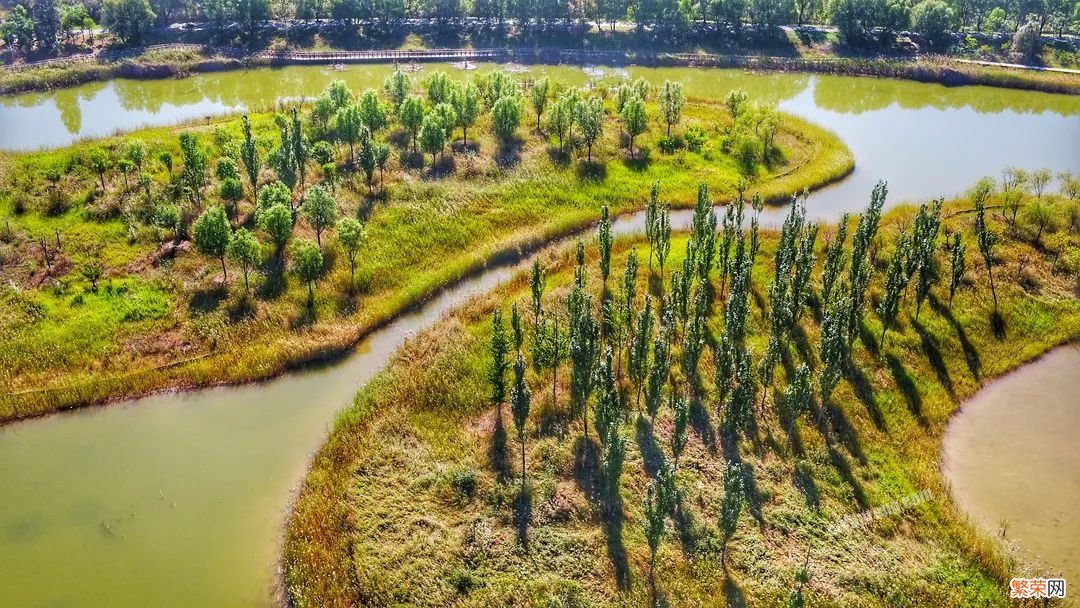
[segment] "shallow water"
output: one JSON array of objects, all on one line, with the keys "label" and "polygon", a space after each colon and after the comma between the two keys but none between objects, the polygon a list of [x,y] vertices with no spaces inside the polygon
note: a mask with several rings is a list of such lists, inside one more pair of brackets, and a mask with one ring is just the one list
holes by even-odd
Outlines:
[{"label": "shallow water", "polygon": [[1080,347],[1064,347],[988,385],[964,405],[949,425],[943,441],[943,471],[956,501],[986,534],[1000,537],[1001,522],[1006,522],[1006,541],[1018,543],[1023,555],[1045,568],[1013,573],[1020,578],[1062,572],[1070,585],[1070,594],[1080,580],[1080,443],[1076,439],[1080,431]]}]

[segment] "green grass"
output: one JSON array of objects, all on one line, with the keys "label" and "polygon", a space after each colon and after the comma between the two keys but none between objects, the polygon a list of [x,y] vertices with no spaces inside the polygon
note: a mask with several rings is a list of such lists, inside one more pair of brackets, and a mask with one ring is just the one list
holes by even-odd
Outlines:
[{"label": "green grass", "polygon": [[[798,423],[794,448],[773,407],[773,395],[787,384],[787,372],[779,370],[755,435],[731,446],[751,468],[757,490],[732,542],[727,571],[720,566],[718,516],[726,451],[703,440],[719,427],[711,382],[706,380],[707,398],[678,470],[686,523],[670,530],[659,552],[658,585],[664,606],[783,606],[809,546],[811,553],[808,606],[1008,606],[1006,583],[1017,562],[973,529],[952,503],[939,471],[940,439],[950,415],[984,383],[1080,335],[1080,301],[1076,297],[1075,268],[1067,273],[1052,253],[1034,244],[1028,227],[999,246],[995,271],[1005,333],[994,331],[986,270],[980,265],[968,214],[949,215],[967,204],[960,200],[947,206],[945,228],[964,231],[969,253],[965,285],[951,307],[940,284],[916,323],[911,294],[883,349],[877,342],[881,326],[872,308],[881,292],[881,266],[871,288],[864,339],[855,344],[856,373],[839,385],[820,430],[814,413]],[[643,535],[641,501],[646,483],[645,454],[669,454],[670,408],[664,407],[650,441],[650,425],[633,414],[630,400],[622,430],[629,443],[621,486],[620,529],[581,488],[581,425],[568,411],[568,365],[560,371],[557,403],[551,403],[551,373],[528,372],[534,400],[526,432],[531,503],[526,549],[518,539],[518,441],[507,410],[505,447],[494,436],[497,417],[488,402],[486,371],[491,309],[515,303],[528,311],[528,278],[524,272],[507,285],[467,303],[395,354],[391,366],[360,391],[352,408],[343,412],[313,462],[288,522],[283,556],[285,589],[295,606],[408,605],[429,606],[642,606],[648,602],[647,549]],[[931,502],[860,529],[829,530],[838,519],[921,490],[931,490]],[[771,278],[775,235],[766,235],[753,274],[760,305],[751,297],[752,345],[759,354],[764,344],[765,286]],[[548,251],[540,256],[549,273],[545,308],[562,309],[573,264],[571,251]],[[793,344],[786,370],[802,360],[817,366],[818,310],[800,321],[809,349]],[[890,256],[890,241],[902,225],[910,225],[911,208],[893,210],[883,220],[879,257]],[[612,267],[619,270],[631,246],[643,252],[647,246],[637,239],[617,242]],[[593,244],[589,249],[589,286],[595,295],[600,285]],[[710,321],[711,345],[723,327],[719,302]],[[493,453],[509,460],[508,479],[502,480]],[[614,573],[624,566],[630,583],[621,589]],[[702,377],[712,379],[711,356],[705,353]],[[1077,235],[1066,234],[1069,250],[1076,252]],[[851,378],[861,378],[869,390],[856,391]],[[671,250],[681,253],[684,237],[678,237]]]},{"label": "green grass", "polygon": [[[348,266],[331,233],[326,239],[329,262],[318,284],[314,319],[304,311],[307,290],[287,272],[277,289],[278,268],[270,262],[255,275],[256,297],[242,301],[238,268],[230,268],[231,286],[227,292],[215,286],[219,263],[191,252],[164,259],[155,254],[163,235],[137,219],[146,203],[136,187],[126,190],[121,177],[111,172],[104,194],[84,161],[89,143],[65,149],[9,156],[0,166],[0,217],[12,227],[0,249],[20,290],[47,286],[68,300],[89,288],[78,272],[90,260],[100,260],[113,280],[135,277],[165,289],[174,313],[134,328],[118,328],[118,340],[74,352],[64,361],[38,362],[26,351],[2,346],[4,395],[0,395],[0,419],[11,419],[160,389],[262,379],[299,363],[346,353],[364,334],[445,285],[483,267],[489,260],[516,254],[595,221],[605,203],[616,215],[642,207],[650,183],[661,179],[665,198],[675,206],[691,206],[700,180],[709,183],[718,201],[732,196],[740,176],[729,157],[720,150],[720,129],[730,121],[722,107],[700,100],[686,105],[683,124],[698,123],[709,129],[709,140],[700,153],[683,149],[669,156],[654,148],[662,128],[654,120],[638,144],[651,149],[646,160],[628,158],[618,146],[617,124],[610,118],[593,167],[585,165],[580,150],[569,163],[560,158],[553,143],[528,130],[529,114],[510,153],[500,149],[484,119],[469,133],[479,152],[457,152],[435,171],[394,160],[380,195],[370,199],[362,180],[349,173],[335,192],[342,214],[366,217],[368,236],[357,266],[358,294],[348,295]],[[777,202],[804,188],[815,188],[844,177],[853,166],[850,154],[834,134],[786,115],[777,139],[782,158],[751,176],[751,190]],[[158,150],[170,150],[179,159],[176,133],[186,127],[200,133],[214,160],[221,152],[219,142],[240,136],[239,121],[228,117],[207,125],[150,129],[130,135],[143,140],[154,159]],[[57,188],[65,194],[68,210],[54,217],[43,212],[53,195],[43,175],[55,166],[65,173]],[[252,117],[264,158],[277,136],[268,113]],[[56,271],[46,272],[38,240],[50,242],[59,231],[63,245]],[[152,159],[146,169],[159,186],[170,180],[166,170]],[[19,345],[33,341],[33,329],[21,325],[12,336]],[[117,150],[127,138],[109,138],[96,144]],[[314,237],[302,220],[295,236]],[[310,166],[308,183],[321,179],[321,171]],[[251,206],[245,203],[240,210],[249,227]],[[402,133],[390,133],[391,140],[403,141]],[[340,148],[339,163],[348,154]]]}]

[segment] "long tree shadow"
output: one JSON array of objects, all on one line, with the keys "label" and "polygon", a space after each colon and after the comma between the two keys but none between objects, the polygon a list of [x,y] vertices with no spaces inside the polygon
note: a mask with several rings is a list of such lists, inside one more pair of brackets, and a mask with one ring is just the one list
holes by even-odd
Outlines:
[{"label": "long tree shadow", "polygon": [[868,351],[874,356],[877,357],[880,352],[880,347],[874,334],[865,323],[861,323],[859,328],[860,340]]},{"label": "long tree shadow", "polygon": [[865,464],[867,460],[855,430],[843,410],[831,401],[825,408],[828,416],[829,432],[827,436],[829,443],[833,443],[831,438],[835,437],[853,457],[857,459],[861,464]]},{"label": "long tree shadow", "polygon": [[921,347],[936,375],[939,381],[953,399],[955,399],[955,393],[953,384],[939,345],[938,339],[932,334],[920,323],[914,319],[911,319],[912,325],[915,328],[921,339]]},{"label": "long tree shadow", "polygon": [[869,504],[866,496],[861,484],[855,476],[849,464],[841,452],[837,451],[832,443],[827,444],[830,461],[844,480],[852,489],[853,495],[860,508],[866,509]]},{"label": "long tree shadow", "polygon": [[498,482],[504,483],[511,477],[511,468],[507,446],[507,436],[500,409],[497,414],[488,451],[488,457],[490,466],[495,472]]},{"label": "long tree shadow", "polygon": [[531,486],[527,484],[520,488],[514,507],[514,523],[517,534],[517,538],[521,547],[528,551],[528,531],[532,516],[532,493]]},{"label": "long tree shadow", "polygon": [[965,330],[955,317],[950,308],[942,304],[935,296],[930,295],[930,303],[933,310],[942,317],[953,327],[962,348],[967,366],[969,371],[976,380],[981,379],[981,359],[978,351],[969,339]]},{"label": "long tree shadow", "polygon": [[579,437],[575,443],[575,480],[579,488],[593,507],[594,512],[601,521],[608,553],[619,589],[629,589],[630,581],[630,570],[622,533],[624,515],[621,498],[616,490],[610,497],[605,490],[605,483],[601,469],[599,447],[590,439]]},{"label": "long tree shadow", "polygon": [[656,439],[653,426],[645,417],[638,415],[636,423],[636,440],[642,457],[643,465],[648,476],[655,478],[666,462],[666,458]]},{"label": "long tree shadow", "polygon": [[793,323],[790,328],[790,334],[793,342],[802,360],[812,372],[815,368],[816,364],[813,354],[813,347],[803,327],[797,323]]},{"label": "long tree shadow", "polygon": [[886,422],[876,399],[873,388],[864,372],[856,365],[853,363],[847,366],[845,375],[850,383],[857,398],[863,403],[876,427],[884,432],[888,432]]},{"label": "long tree shadow", "polygon": [[731,463],[740,464],[743,477],[743,484],[748,511],[760,526],[764,526],[764,519],[762,510],[761,497],[753,468],[750,463],[743,460],[739,451],[738,441],[737,437],[725,432],[721,436],[723,454],[726,460]]},{"label": "long tree shadow", "polygon": [[698,548],[701,533],[692,513],[684,505],[684,494],[680,492],[676,497],[676,502],[673,508],[672,517],[684,555],[689,557],[695,554]]},{"label": "long tree shadow", "polygon": [[195,290],[189,300],[188,306],[189,310],[192,314],[205,314],[217,310],[222,302],[228,297],[228,291],[224,286],[218,285],[208,288]]},{"label": "long tree shadow", "polygon": [[796,489],[803,495],[808,507],[816,511],[820,509],[820,491],[806,463],[801,461],[796,464],[793,473],[792,482]]},{"label": "long tree shadow", "polygon": [[711,454],[716,454],[717,442],[717,435],[707,410],[701,400],[693,398],[690,403],[690,424],[694,431]]},{"label": "long tree shadow", "polygon": [[746,599],[743,591],[730,575],[725,575],[723,590],[727,608],[747,608]]},{"label": "long tree shadow", "polygon": [[928,423],[923,414],[922,409],[922,399],[917,386],[911,376],[907,369],[899,359],[892,355],[888,355],[886,359],[894,379],[903,394],[908,405],[909,410],[922,427],[926,427]]}]

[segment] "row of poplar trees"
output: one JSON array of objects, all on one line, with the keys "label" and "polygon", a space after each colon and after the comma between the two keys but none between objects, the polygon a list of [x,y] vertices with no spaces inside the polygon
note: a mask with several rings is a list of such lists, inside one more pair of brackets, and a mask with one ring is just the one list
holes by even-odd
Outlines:
[{"label": "row of poplar trees", "polygon": [[[809,307],[821,309],[816,383],[806,362],[796,367],[779,397],[773,397],[776,415],[792,437],[796,421],[828,401],[851,365],[854,342],[864,324],[870,286],[881,244],[878,235],[888,185],[881,181],[873,190],[868,208],[858,217],[848,246],[849,217],[845,214],[822,249],[818,247],[819,225],[806,220],[805,197],[794,200],[779,232],[773,263],[773,278],[767,288],[766,347],[758,357],[747,344],[752,274],[760,249],[759,215],[765,203],[754,196],[747,231],[743,188],[719,221],[705,184],[700,185],[682,265],[666,274],[672,231],[669,207],[659,201],[659,184],[654,184],[645,214],[650,279],[660,270],[659,293],[638,294],[639,259],[636,250],[630,250],[618,289],[608,290],[613,242],[612,219],[604,207],[598,229],[598,262],[602,283],[599,307],[586,287],[586,245],[578,242],[573,283],[564,305],[544,307],[545,272],[537,259],[531,270],[531,310],[524,313],[513,303],[508,334],[500,308],[492,313],[490,381],[492,403],[501,408],[507,396],[506,375],[512,367],[509,403],[521,448],[521,484],[526,485],[525,434],[533,394],[526,378],[526,348],[538,373],[551,373],[551,403],[557,403],[558,375],[565,360],[570,360],[570,412],[580,417],[585,438],[590,436],[590,421],[600,443],[604,509],[621,509],[618,487],[627,450],[620,426],[631,406],[653,423],[664,407],[670,408],[674,426],[669,441],[672,460],[659,468],[644,497],[644,532],[650,547],[650,586],[655,594],[655,557],[665,533],[666,517],[681,506],[675,475],[687,443],[691,403],[713,402],[729,440],[753,433],[765,409],[775,370],[790,347],[794,330]],[[883,284],[884,292],[876,309],[885,331],[896,322],[900,303],[914,282],[916,318],[932,287],[942,282],[938,257],[942,200],[921,205],[911,228],[895,237]],[[717,517],[722,536],[722,563],[746,498],[745,465],[732,460],[726,467],[723,500]],[[961,284],[965,268],[965,249],[958,232],[946,240],[950,270],[949,303]],[[986,226],[985,197],[975,197],[975,230],[988,272],[992,272],[994,233]],[[711,390],[703,381],[699,363],[710,343],[714,364]],[[718,337],[710,336],[707,324],[716,302],[722,302],[723,327]],[[803,568],[791,593],[791,606],[803,606],[802,589],[807,576]],[[818,264],[819,248],[825,258]]]}]

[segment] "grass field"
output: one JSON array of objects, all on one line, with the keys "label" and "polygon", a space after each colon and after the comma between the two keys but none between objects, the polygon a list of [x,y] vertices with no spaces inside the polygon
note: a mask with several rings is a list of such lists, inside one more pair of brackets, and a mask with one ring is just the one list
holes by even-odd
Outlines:
[{"label": "grass field", "polygon": [[[973,529],[952,504],[939,472],[940,440],[948,418],[980,385],[1080,335],[1080,301],[1076,296],[1076,234],[1069,228],[1075,204],[1051,198],[1057,233],[1038,244],[1032,225],[1006,227],[1005,214],[995,213],[990,225],[1006,238],[996,247],[994,270],[1001,321],[996,321],[985,267],[979,256],[967,200],[945,205],[944,231],[964,233],[968,270],[953,303],[948,302],[948,254],[939,252],[946,284],[935,287],[916,321],[914,288],[906,295],[897,324],[881,345],[881,321],[873,311],[882,296],[882,276],[897,233],[912,226],[913,208],[886,213],[875,249],[877,271],[851,367],[824,409],[815,395],[812,411],[789,430],[777,408],[793,369],[803,361],[819,374],[820,304],[811,304],[785,353],[752,432],[738,440],[722,431],[709,352],[703,357],[704,399],[692,407],[690,438],[675,475],[682,499],[668,520],[657,563],[658,606],[786,606],[798,572],[809,559],[806,606],[1007,606],[1007,580],[1018,564]],[[510,283],[467,304],[401,349],[388,369],[360,391],[352,408],[343,412],[313,462],[288,522],[283,559],[285,590],[295,606],[640,606],[649,603],[648,548],[643,531],[643,498],[648,481],[671,455],[672,411],[665,403],[654,423],[634,410],[633,389],[623,380],[623,434],[627,452],[615,510],[606,510],[596,488],[599,445],[584,437],[579,415],[569,411],[569,364],[559,370],[555,402],[550,371],[527,370],[533,405],[526,427],[528,490],[520,490],[519,442],[507,406],[499,415],[488,399],[490,312],[516,303],[525,314],[526,343],[532,340],[529,274],[523,273]],[[723,500],[725,462],[735,459],[747,467],[748,500],[722,566],[717,518]],[[748,344],[763,353],[776,234],[766,234],[753,270]],[[541,253],[548,274],[544,309],[564,312],[574,261],[570,250]],[[928,490],[930,501],[860,526],[840,530],[834,525],[848,516]],[[639,238],[616,242],[609,289],[618,298],[623,260],[633,247],[644,262],[648,245]],[[601,298],[595,239],[588,239],[587,284],[597,303]],[[720,340],[724,304],[718,300],[710,317],[706,352]],[[646,290],[658,297],[661,283],[643,264],[639,273],[637,309]],[[676,236],[668,269],[678,267],[686,236]],[[676,362],[675,385],[685,382]],[[823,227],[823,241],[836,229]]]},{"label": "grass field", "polygon": [[[142,221],[151,200],[172,198],[181,166],[171,172],[155,160],[159,151],[171,151],[179,165],[178,131],[195,132],[208,151],[212,173],[215,160],[241,136],[237,118],[146,131],[57,150],[0,158],[0,260],[10,281],[2,290],[0,365],[0,419],[6,420],[155,390],[266,378],[293,365],[346,352],[364,334],[447,283],[481,268],[488,260],[530,248],[595,221],[603,204],[617,214],[642,207],[649,184],[659,179],[675,207],[691,205],[698,180],[708,181],[718,199],[731,197],[740,178],[750,178],[750,191],[775,200],[840,179],[852,169],[853,159],[836,136],[793,117],[783,116],[773,161],[744,176],[719,143],[731,119],[722,105],[697,99],[686,106],[681,127],[700,125],[708,139],[698,152],[682,148],[669,155],[655,147],[662,131],[653,108],[648,132],[639,138],[640,151],[631,159],[620,146],[617,119],[609,117],[593,163],[586,163],[579,148],[568,157],[558,152],[556,138],[534,132],[528,111],[515,140],[503,146],[494,139],[486,115],[469,133],[469,146],[464,146],[459,135],[435,168],[408,152],[407,136],[396,127],[387,134],[396,152],[384,180],[370,197],[363,179],[347,169],[348,147],[338,145],[335,158],[342,171],[333,191],[341,216],[364,220],[368,236],[357,262],[355,293],[350,294],[348,264],[331,231],[326,239],[326,265],[317,285],[314,310],[305,309],[307,289],[269,255],[253,275],[253,298],[244,298],[238,268],[230,268],[230,284],[221,286],[219,261],[199,255],[177,235]],[[128,177],[114,169],[107,172],[103,190],[87,159],[96,147],[117,158],[134,138],[142,141],[150,154],[143,171],[152,183],[145,196],[137,172]],[[269,113],[252,116],[253,131],[264,159],[278,137]],[[236,222],[254,230],[250,188]],[[81,271],[96,261],[104,268],[96,291]],[[145,313],[123,313],[133,299],[154,301]],[[211,181],[200,207],[219,202],[215,180]],[[295,237],[315,235],[303,220],[296,222]],[[322,170],[310,165],[306,182],[322,181]],[[261,182],[273,180],[273,170],[264,169]]]}]

